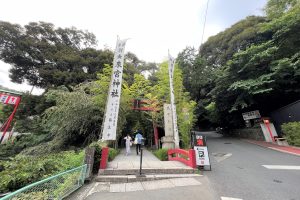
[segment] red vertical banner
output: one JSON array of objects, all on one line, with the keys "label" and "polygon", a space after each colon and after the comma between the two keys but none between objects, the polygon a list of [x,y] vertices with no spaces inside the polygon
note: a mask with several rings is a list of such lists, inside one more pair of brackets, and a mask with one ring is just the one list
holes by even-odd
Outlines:
[{"label": "red vertical banner", "polygon": [[0,101],[5,104],[10,104],[15,105],[12,113],[9,117],[8,119],[3,126],[2,126],[0,131],[4,130],[0,140],[0,144],[1,144],[12,121],[16,112],[18,107],[21,100],[21,98],[19,97],[12,96],[4,94],[0,94]]}]

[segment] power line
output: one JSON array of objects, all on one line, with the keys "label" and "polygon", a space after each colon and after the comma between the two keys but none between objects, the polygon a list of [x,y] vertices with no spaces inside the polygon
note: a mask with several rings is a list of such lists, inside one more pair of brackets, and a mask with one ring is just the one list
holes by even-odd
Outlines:
[{"label": "power line", "polygon": [[[202,46],[204,36],[206,23],[207,15],[208,10],[209,0],[207,0],[207,4],[205,12],[205,16],[204,20],[203,29],[201,41],[200,46],[201,47],[201,44]],[[198,51],[200,52],[201,49]]]}]

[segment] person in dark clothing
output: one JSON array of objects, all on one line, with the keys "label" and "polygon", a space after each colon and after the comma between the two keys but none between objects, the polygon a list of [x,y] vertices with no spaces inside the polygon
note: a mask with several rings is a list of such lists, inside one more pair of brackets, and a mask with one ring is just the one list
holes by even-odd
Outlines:
[{"label": "person in dark clothing", "polygon": [[142,142],[143,138],[144,139],[140,132],[141,131],[138,131],[135,137],[136,149],[137,156],[139,153],[141,148]]}]

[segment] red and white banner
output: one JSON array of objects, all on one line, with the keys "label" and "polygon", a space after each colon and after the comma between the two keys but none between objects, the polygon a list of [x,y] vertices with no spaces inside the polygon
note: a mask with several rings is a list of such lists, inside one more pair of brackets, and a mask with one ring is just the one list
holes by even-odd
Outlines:
[{"label": "red and white banner", "polygon": [[9,104],[13,105],[17,104],[20,100],[20,97],[14,96],[13,96],[6,94],[0,93],[0,102],[4,104]]}]

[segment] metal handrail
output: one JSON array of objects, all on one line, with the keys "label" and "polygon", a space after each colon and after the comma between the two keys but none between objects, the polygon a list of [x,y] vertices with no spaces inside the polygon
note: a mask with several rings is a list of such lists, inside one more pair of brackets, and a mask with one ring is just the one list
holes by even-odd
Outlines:
[{"label": "metal handrail", "polygon": [[[8,200],[16,195],[28,190],[34,187],[47,182],[61,176],[72,172],[77,170],[81,168],[84,169],[84,175],[81,174],[81,176],[84,180],[87,167],[87,164],[84,165],[80,166],[66,171],[53,176],[47,178],[37,182],[31,184],[13,192],[2,198],[0,198],[0,200]],[[66,196],[65,194],[64,196]]]}]

